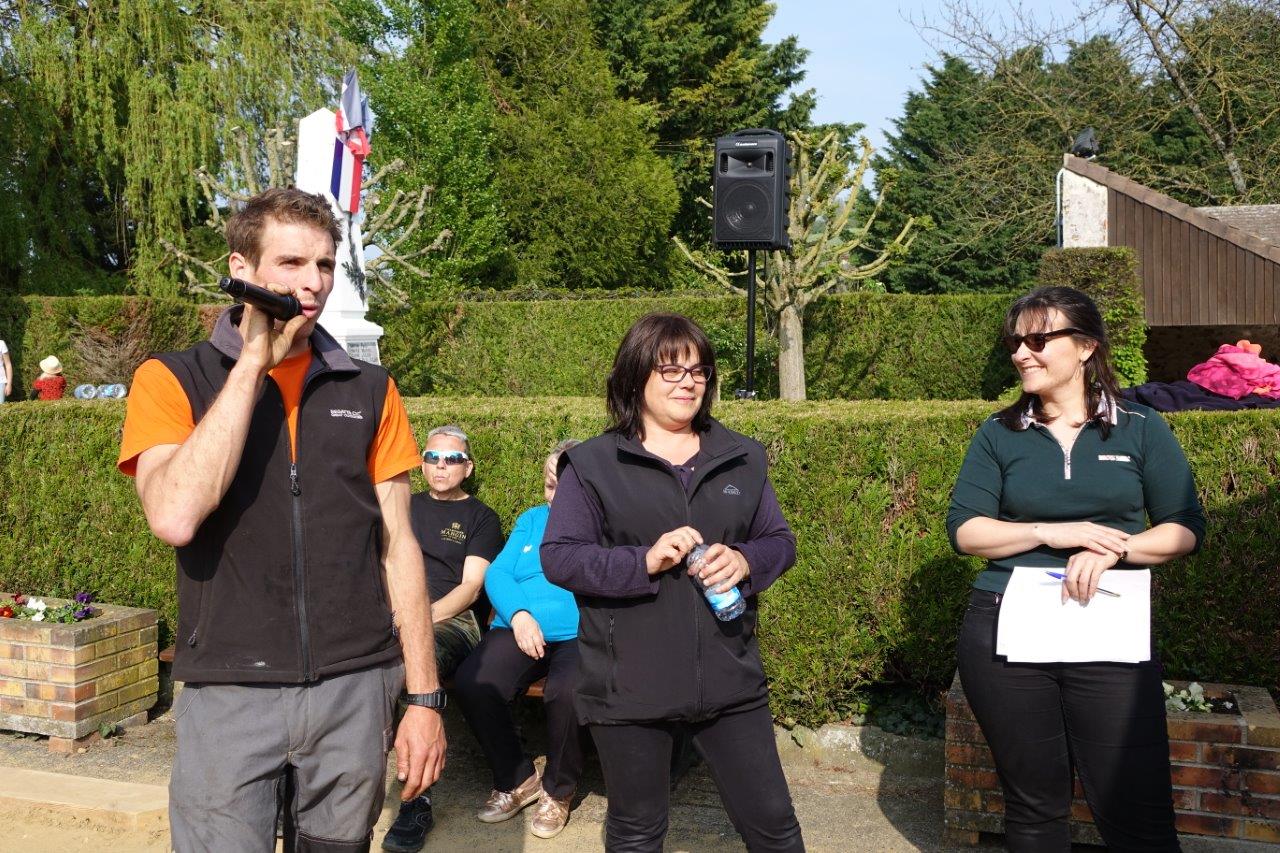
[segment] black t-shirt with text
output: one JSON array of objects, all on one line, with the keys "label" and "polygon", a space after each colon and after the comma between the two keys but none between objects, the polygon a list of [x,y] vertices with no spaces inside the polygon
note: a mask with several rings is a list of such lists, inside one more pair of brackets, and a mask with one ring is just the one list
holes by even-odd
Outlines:
[{"label": "black t-shirt with text", "polygon": [[461,582],[465,557],[475,556],[492,561],[502,549],[504,541],[499,518],[491,508],[472,496],[456,501],[436,500],[427,491],[412,495],[411,501],[411,518],[413,531],[422,550],[426,569],[430,599],[435,602],[456,588]]}]

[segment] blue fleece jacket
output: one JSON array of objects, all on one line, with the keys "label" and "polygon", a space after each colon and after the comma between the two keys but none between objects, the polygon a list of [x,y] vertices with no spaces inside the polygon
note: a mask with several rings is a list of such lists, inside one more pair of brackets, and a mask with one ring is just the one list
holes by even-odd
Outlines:
[{"label": "blue fleece jacket", "polygon": [[545,504],[527,510],[519,516],[505,546],[485,572],[485,590],[496,613],[492,628],[511,628],[511,618],[521,610],[527,611],[538,621],[546,642],[557,642],[576,638],[578,631],[578,608],[573,593],[550,583],[544,575],[540,558],[540,548],[551,506]]}]

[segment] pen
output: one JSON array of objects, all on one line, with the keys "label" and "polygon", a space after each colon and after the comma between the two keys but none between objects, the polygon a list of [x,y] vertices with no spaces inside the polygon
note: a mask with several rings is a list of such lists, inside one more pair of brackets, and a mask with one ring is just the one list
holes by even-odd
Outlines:
[{"label": "pen", "polygon": [[[1096,591],[1103,594],[1114,597],[1120,597],[1120,594],[1098,587]],[[1045,573],[1059,580],[1065,581],[1066,579],[1065,575],[1057,572],[1049,571]]]}]

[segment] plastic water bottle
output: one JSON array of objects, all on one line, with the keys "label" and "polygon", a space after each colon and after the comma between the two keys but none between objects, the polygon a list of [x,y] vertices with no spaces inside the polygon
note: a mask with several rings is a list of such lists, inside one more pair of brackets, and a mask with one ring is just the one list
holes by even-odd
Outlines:
[{"label": "plastic water bottle", "polygon": [[[745,611],[746,603],[736,586],[725,592],[716,592],[713,587],[703,585],[701,579],[695,573],[694,578],[703,588],[704,594],[714,613],[720,621],[729,621],[738,617]],[[703,563],[708,546],[704,544],[696,545],[687,558],[687,564],[691,569],[698,570]]]}]

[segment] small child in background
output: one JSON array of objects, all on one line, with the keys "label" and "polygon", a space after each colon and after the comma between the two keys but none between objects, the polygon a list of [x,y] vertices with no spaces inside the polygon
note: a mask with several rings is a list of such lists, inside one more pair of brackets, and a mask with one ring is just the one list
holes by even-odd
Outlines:
[{"label": "small child in background", "polygon": [[42,372],[32,385],[40,400],[57,400],[63,397],[68,381],[61,375],[63,368],[59,359],[55,356],[50,355],[41,360],[39,364]]}]

